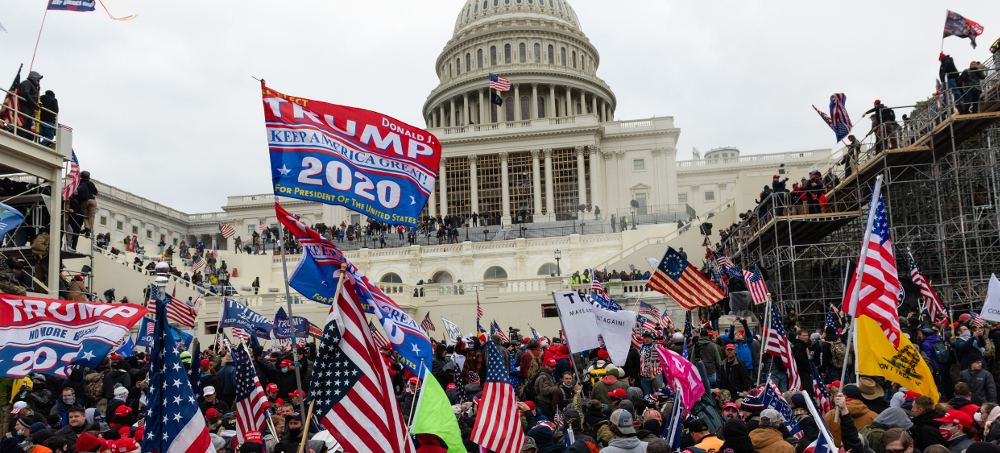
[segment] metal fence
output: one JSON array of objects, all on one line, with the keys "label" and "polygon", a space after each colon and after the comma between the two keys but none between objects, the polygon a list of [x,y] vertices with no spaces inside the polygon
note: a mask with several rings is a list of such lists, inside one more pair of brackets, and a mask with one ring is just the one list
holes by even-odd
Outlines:
[{"label": "metal fence", "polygon": [[[38,105],[34,115],[23,113],[18,109],[12,108],[5,102],[0,107],[0,131],[12,134],[30,141],[54,148],[56,131],[59,127],[58,114]],[[25,103],[32,102],[37,104],[38,100],[28,100],[10,91],[0,88],[0,92],[6,102],[7,98],[16,99],[18,105],[23,107]],[[51,122],[42,122],[36,117],[42,113],[51,114],[55,119]]]}]

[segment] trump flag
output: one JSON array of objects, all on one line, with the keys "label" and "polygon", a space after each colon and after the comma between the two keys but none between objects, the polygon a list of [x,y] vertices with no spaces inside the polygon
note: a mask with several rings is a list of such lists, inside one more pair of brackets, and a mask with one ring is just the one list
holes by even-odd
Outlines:
[{"label": "trump flag", "polygon": [[273,185],[275,195],[344,206],[386,223],[416,227],[416,220],[433,190],[441,156],[441,145],[433,134],[377,112],[289,96],[270,89],[261,83]]}]

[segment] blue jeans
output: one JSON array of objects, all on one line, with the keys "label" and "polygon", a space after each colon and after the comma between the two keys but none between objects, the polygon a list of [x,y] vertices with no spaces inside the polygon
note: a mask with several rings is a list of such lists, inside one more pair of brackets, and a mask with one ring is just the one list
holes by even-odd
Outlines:
[{"label": "blue jeans", "polygon": [[653,382],[654,378],[660,381],[661,384],[666,382],[662,375],[652,377],[640,377],[640,385],[645,395],[649,395],[656,392],[659,389],[653,388]]},{"label": "blue jeans", "polygon": [[770,378],[773,383],[778,387],[781,392],[784,392],[788,390],[788,380],[787,371],[783,370],[772,370],[770,373]]},{"label": "blue jeans", "polygon": [[715,387],[717,384],[717,374],[711,374],[707,377],[709,382],[710,386]]},{"label": "blue jeans", "polygon": [[49,140],[54,138],[56,130],[54,129],[55,123],[41,122],[40,120],[40,136],[47,138],[40,141],[43,146],[49,146],[52,142]]},{"label": "blue jeans", "polygon": [[961,90],[957,87],[957,83],[956,79],[950,78],[947,81],[947,89],[951,90],[954,96],[954,102],[958,102],[962,100],[963,94]]}]

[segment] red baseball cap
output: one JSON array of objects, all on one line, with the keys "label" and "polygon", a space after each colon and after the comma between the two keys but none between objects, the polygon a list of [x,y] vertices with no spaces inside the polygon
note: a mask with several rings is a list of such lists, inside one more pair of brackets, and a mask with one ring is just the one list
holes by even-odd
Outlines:
[{"label": "red baseball cap", "polygon": [[736,350],[736,348],[734,344],[727,344],[725,348],[725,350]]},{"label": "red baseball cap", "polygon": [[918,397],[922,395],[921,394],[917,392],[910,390],[905,393],[905,399],[913,399]]},{"label": "red baseball cap", "polygon": [[218,410],[213,408],[211,408],[206,411],[205,417],[210,419],[218,417],[220,414]]},{"label": "red baseball cap", "polygon": [[974,404],[968,404],[964,406],[958,411],[965,413],[970,419],[974,418],[976,413],[980,412],[980,407]]},{"label": "red baseball cap", "polygon": [[523,344],[528,344],[530,340],[530,338],[523,338]]},{"label": "red baseball cap", "polygon": [[262,443],[262,437],[260,432],[258,431],[253,431],[246,433],[244,436],[245,441],[251,441],[259,443]]},{"label": "red baseball cap", "polygon": [[126,416],[132,411],[129,407],[124,405],[120,405],[115,411],[115,414],[119,416]]},{"label": "red baseball cap", "polygon": [[134,439],[128,438],[123,438],[116,441],[112,441],[112,446],[111,451],[114,453],[127,453],[133,451],[138,450],[139,447]]},{"label": "red baseball cap", "polygon": [[288,394],[288,396],[292,397],[297,396],[303,396],[305,395],[298,390],[295,390],[295,391]]},{"label": "red baseball cap", "polygon": [[279,406],[283,405],[284,403],[283,399],[281,398],[276,398],[275,403],[276,404]]},{"label": "red baseball cap", "polygon": [[828,388],[834,388],[832,387],[840,388],[841,386],[841,381],[837,380],[828,385]]},{"label": "red baseball cap", "polygon": [[728,408],[732,408],[738,411],[739,411],[739,407],[733,402],[729,402],[725,404],[722,409],[724,410]]},{"label": "red baseball cap", "polygon": [[285,359],[280,362],[280,367],[289,367],[293,365],[293,363],[291,360]]},{"label": "red baseball cap", "polygon": [[269,383],[266,387],[266,391],[269,392],[278,392],[278,386],[274,383]]},{"label": "red baseball cap", "polygon": [[523,403],[530,409],[528,410],[534,410],[536,407],[535,403],[531,401],[527,401]]},{"label": "red baseball cap", "polygon": [[966,428],[971,428],[973,425],[973,420],[965,413],[959,410],[954,410],[954,409],[947,412],[944,417],[934,420],[941,423],[950,423],[960,425]]},{"label": "red baseball cap", "polygon": [[450,391],[456,388],[456,385],[453,383],[449,383],[447,386],[446,391]]},{"label": "red baseball cap", "polygon": [[961,314],[958,319],[959,322],[967,321],[973,318],[968,314]]},{"label": "red baseball cap", "polygon": [[212,363],[209,359],[202,359],[200,362],[200,367],[203,371],[209,369]]},{"label": "red baseball cap", "polygon": [[549,359],[546,363],[546,365],[551,366],[556,366],[557,363],[555,359]]},{"label": "red baseball cap", "polygon": [[613,391],[608,393],[609,396],[615,397],[623,399],[627,397],[627,393],[624,389],[618,388],[620,389],[616,389]]},{"label": "red baseball cap", "polygon": [[598,350],[598,357],[605,360],[609,359],[609,354],[606,350],[602,349]]}]

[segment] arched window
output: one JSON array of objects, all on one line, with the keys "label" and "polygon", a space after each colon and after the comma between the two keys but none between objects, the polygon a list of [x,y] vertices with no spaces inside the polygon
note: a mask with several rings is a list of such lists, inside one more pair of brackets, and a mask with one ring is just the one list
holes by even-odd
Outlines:
[{"label": "arched window", "polygon": [[504,101],[505,105],[506,121],[516,121],[515,114],[515,106],[513,98],[507,97]]},{"label": "arched window", "polygon": [[525,43],[520,43],[519,46],[519,60],[522,64],[526,62],[526,47]]},{"label": "arched window", "polygon": [[491,66],[493,66],[497,65],[497,53],[496,46],[491,46],[490,51]]},{"label": "arched window", "polygon": [[380,282],[385,283],[399,283],[399,284],[403,283],[401,277],[394,273],[386,273],[380,280]]},{"label": "arched window", "polygon": [[509,44],[505,44],[504,47],[504,58],[505,64],[510,64],[512,61],[511,49],[511,45]]},{"label": "arched window", "polygon": [[562,3],[557,1],[557,4],[560,12],[564,11],[563,10],[563,9],[561,4]]},{"label": "arched window", "polygon": [[554,64],[554,49],[553,45],[548,45],[548,64]]},{"label": "arched window", "polygon": [[507,272],[502,268],[498,266],[488,268],[484,275],[484,280],[493,279],[507,279],[508,277]]},{"label": "arched window", "polygon": [[498,4],[499,0],[494,0],[493,2],[493,6],[498,6]]},{"label": "arched window", "polygon": [[456,69],[456,75],[460,75],[461,73],[461,60],[460,58],[456,58],[456,63],[455,61]]},{"label": "arched window", "polygon": [[565,47],[561,47],[560,57],[561,64],[562,66],[566,66],[566,51]]},{"label": "arched window", "polygon": [[450,64],[448,64],[447,69],[449,79],[451,76],[452,78],[452,65]]},{"label": "arched window", "polygon": [[490,105],[491,113],[491,122],[493,123],[497,123],[498,121],[498,114],[499,112],[496,105],[491,102],[489,105]]},{"label": "arched window", "polygon": [[471,55],[472,54],[468,53],[466,55],[466,69],[467,71],[471,71],[472,69],[471,59]]},{"label": "arched window", "polygon": [[453,276],[448,272],[443,270],[437,272],[433,275],[431,279],[431,283],[446,284],[453,283]]},{"label": "arched window", "polygon": [[545,118],[545,102],[543,97],[539,96],[537,99],[537,105],[538,117],[541,118]]},{"label": "arched window", "polygon": [[536,63],[540,63],[541,55],[540,49],[540,45],[536,42],[533,47],[534,53],[534,62]]},{"label": "arched window", "polygon": [[466,19],[468,19],[471,12],[472,8],[468,8],[467,10]]},{"label": "arched window", "polygon": [[557,265],[553,263],[548,263],[541,266],[538,271],[537,275],[545,275],[547,276],[552,275],[557,275]]},{"label": "arched window", "polygon": [[572,53],[572,66],[573,68],[577,68],[577,62],[576,53],[574,50]]},{"label": "arched window", "polygon": [[488,5],[488,0],[484,0],[483,5],[483,10],[485,11],[487,9]]},{"label": "arched window", "polygon": [[581,105],[578,101],[576,104],[576,112],[578,115],[582,113],[582,110]]},{"label": "arched window", "polygon": [[[474,12],[478,13],[478,5],[475,5],[475,6]],[[485,1],[484,4],[484,10],[486,6],[486,5]]]},{"label": "arched window", "polygon": [[526,120],[530,118],[529,105],[529,96],[522,96],[520,100],[520,110],[521,110],[519,119]]},{"label": "arched window", "polygon": [[482,69],[484,65],[483,62],[483,53],[482,49],[479,49],[478,51],[477,49],[478,68]]}]

